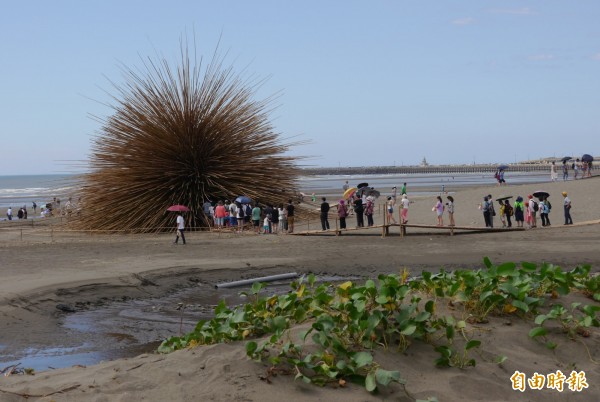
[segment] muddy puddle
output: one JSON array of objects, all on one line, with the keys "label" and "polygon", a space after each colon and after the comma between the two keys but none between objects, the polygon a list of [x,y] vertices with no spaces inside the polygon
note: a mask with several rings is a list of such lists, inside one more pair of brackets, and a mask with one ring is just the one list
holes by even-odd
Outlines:
[{"label": "muddy puddle", "polygon": [[[250,287],[221,288],[217,289],[212,285],[201,283],[158,298],[136,299],[111,302],[102,306],[87,310],[81,310],[62,316],[52,345],[46,344],[37,348],[34,333],[27,348],[16,348],[6,344],[0,344],[0,369],[19,362],[21,368],[32,368],[38,371],[80,365],[86,366],[109,360],[136,356],[142,353],[153,353],[164,339],[191,331],[199,320],[212,318],[214,307],[223,299],[228,306],[240,305],[248,300],[239,293],[243,291],[248,291]],[[289,280],[268,283],[263,295],[282,294],[290,291]],[[334,283],[356,278],[327,277],[322,276],[317,279],[321,282]]]}]

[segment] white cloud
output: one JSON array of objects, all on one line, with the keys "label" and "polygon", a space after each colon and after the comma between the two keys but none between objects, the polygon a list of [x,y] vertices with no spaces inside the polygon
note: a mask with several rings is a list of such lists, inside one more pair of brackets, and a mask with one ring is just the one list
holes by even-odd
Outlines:
[{"label": "white cloud", "polygon": [[556,57],[554,55],[550,54],[536,54],[528,57],[529,60],[536,61],[545,61],[552,60]]},{"label": "white cloud", "polygon": [[534,13],[531,9],[527,7],[522,7],[524,8],[512,9],[491,9],[490,12],[496,14],[502,14],[521,15],[533,15]]},{"label": "white cloud", "polygon": [[475,22],[474,18],[466,17],[464,18],[456,19],[452,21],[452,24],[457,25],[469,25]]}]

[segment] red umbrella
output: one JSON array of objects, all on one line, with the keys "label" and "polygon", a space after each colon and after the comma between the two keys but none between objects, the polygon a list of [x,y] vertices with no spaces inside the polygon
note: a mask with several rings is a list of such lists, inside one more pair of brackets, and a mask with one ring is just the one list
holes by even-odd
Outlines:
[{"label": "red umbrella", "polygon": [[190,211],[191,210],[187,207],[183,205],[173,205],[168,208],[167,207],[167,211],[184,212]]}]

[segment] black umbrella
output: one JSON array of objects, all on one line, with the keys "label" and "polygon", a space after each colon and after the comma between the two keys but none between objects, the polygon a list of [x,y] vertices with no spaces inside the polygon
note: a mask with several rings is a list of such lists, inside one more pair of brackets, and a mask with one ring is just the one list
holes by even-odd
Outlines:
[{"label": "black umbrella", "polygon": [[513,196],[504,196],[506,197],[501,197],[496,199],[496,201],[502,201],[513,198]]},{"label": "black umbrella", "polygon": [[368,187],[368,183],[359,183],[357,186],[358,189],[362,189],[364,187]]},{"label": "black umbrella", "polygon": [[548,197],[549,195],[549,193],[545,191],[539,190],[537,191],[535,191],[532,195],[537,198],[539,199]]},{"label": "black umbrella", "polygon": [[566,156],[564,157],[560,160],[564,163],[569,160],[573,159],[573,158],[569,156]]},{"label": "black umbrella", "polygon": [[592,162],[594,159],[591,155],[587,154],[584,154],[581,159],[584,162]]},{"label": "black umbrella", "polygon": [[499,167],[498,165],[498,170],[504,170],[508,169],[509,166],[507,165],[500,165]]}]

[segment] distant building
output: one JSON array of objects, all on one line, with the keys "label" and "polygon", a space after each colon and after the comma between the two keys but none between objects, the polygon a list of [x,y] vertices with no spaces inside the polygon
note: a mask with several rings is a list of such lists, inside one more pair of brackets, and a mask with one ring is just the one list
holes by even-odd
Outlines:
[{"label": "distant building", "polygon": [[425,167],[429,166],[428,162],[427,162],[425,157],[424,157],[421,162],[420,166]]}]

